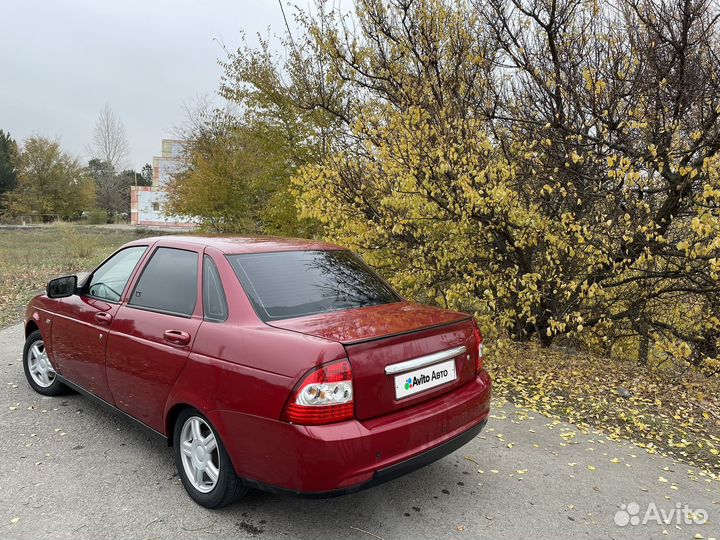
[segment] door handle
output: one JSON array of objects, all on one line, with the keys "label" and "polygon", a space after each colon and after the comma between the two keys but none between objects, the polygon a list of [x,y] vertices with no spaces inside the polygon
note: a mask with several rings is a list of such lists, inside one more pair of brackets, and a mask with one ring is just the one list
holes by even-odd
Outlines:
[{"label": "door handle", "polygon": [[190,341],[191,337],[189,333],[183,331],[175,330],[166,330],[163,335],[164,340],[170,343],[177,345],[187,345]]},{"label": "door handle", "polygon": [[95,319],[98,323],[107,325],[111,323],[112,319],[112,315],[108,313],[104,312],[97,312],[94,316]]}]

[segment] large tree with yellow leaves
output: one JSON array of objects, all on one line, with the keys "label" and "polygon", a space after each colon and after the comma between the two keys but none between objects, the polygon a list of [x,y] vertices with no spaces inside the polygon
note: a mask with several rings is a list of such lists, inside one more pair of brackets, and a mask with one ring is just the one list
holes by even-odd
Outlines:
[{"label": "large tree with yellow leaves", "polygon": [[660,362],[670,359],[687,361],[712,373],[718,370],[720,239],[720,62],[716,4],[709,1],[622,0],[610,3],[581,0],[355,0],[353,15],[335,12],[324,3],[297,18],[302,34],[288,37],[289,55],[284,63],[264,64],[270,75],[259,85],[248,69],[247,54],[230,57],[225,85],[272,99],[281,95],[296,118],[322,118],[315,133],[323,135],[323,151],[313,155],[293,178],[300,215],[320,221],[328,238],[359,251],[407,295],[418,300],[475,312],[486,323],[522,341],[535,337],[546,346],[558,336],[580,340],[598,351]]}]

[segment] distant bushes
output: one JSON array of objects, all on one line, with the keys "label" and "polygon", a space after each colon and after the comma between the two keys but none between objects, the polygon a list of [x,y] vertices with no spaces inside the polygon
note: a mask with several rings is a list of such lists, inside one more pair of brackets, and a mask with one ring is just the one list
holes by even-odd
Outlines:
[{"label": "distant bushes", "polygon": [[83,213],[83,215],[87,221],[88,224],[104,224],[108,223],[108,215],[107,211],[99,208],[95,208]]}]

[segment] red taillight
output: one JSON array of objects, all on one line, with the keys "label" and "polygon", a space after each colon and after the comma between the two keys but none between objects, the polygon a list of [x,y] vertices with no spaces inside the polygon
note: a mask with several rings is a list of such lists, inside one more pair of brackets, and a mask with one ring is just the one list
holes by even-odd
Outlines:
[{"label": "red taillight", "polygon": [[483,337],[476,322],[473,319],[474,334],[477,346],[476,373],[476,374],[480,374],[484,366],[484,352]]},{"label": "red taillight", "polygon": [[354,417],[354,409],[351,364],[346,360],[340,360],[322,366],[311,372],[297,385],[290,398],[283,414],[283,419],[288,422],[306,425],[326,424],[346,420]]}]

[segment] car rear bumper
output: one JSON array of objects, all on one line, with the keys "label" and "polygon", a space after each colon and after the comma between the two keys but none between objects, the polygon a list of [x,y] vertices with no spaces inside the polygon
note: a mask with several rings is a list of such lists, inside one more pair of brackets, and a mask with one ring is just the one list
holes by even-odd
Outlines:
[{"label": "car rear bumper", "polygon": [[483,420],[478,424],[452,439],[438,446],[399,463],[376,471],[370,480],[364,483],[345,488],[322,492],[304,492],[280,487],[252,480],[244,479],[246,485],[272,493],[285,494],[311,498],[329,498],[353,493],[370,488],[400,477],[430,464],[450,454],[475,438],[485,426],[487,420]]},{"label": "car rear bumper", "polygon": [[303,426],[226,411],[216,411],[211,418],[220,431],[238,475],[248,484],[265,490],[307,496],[327,497],[358,491],[398,477],[431,463],[456,450],[474,438],[485,425],[489,411],[491,385],[489,375],[484,374],[450,393],[409,408],[363,422],[355,420],[320,426]]}]

